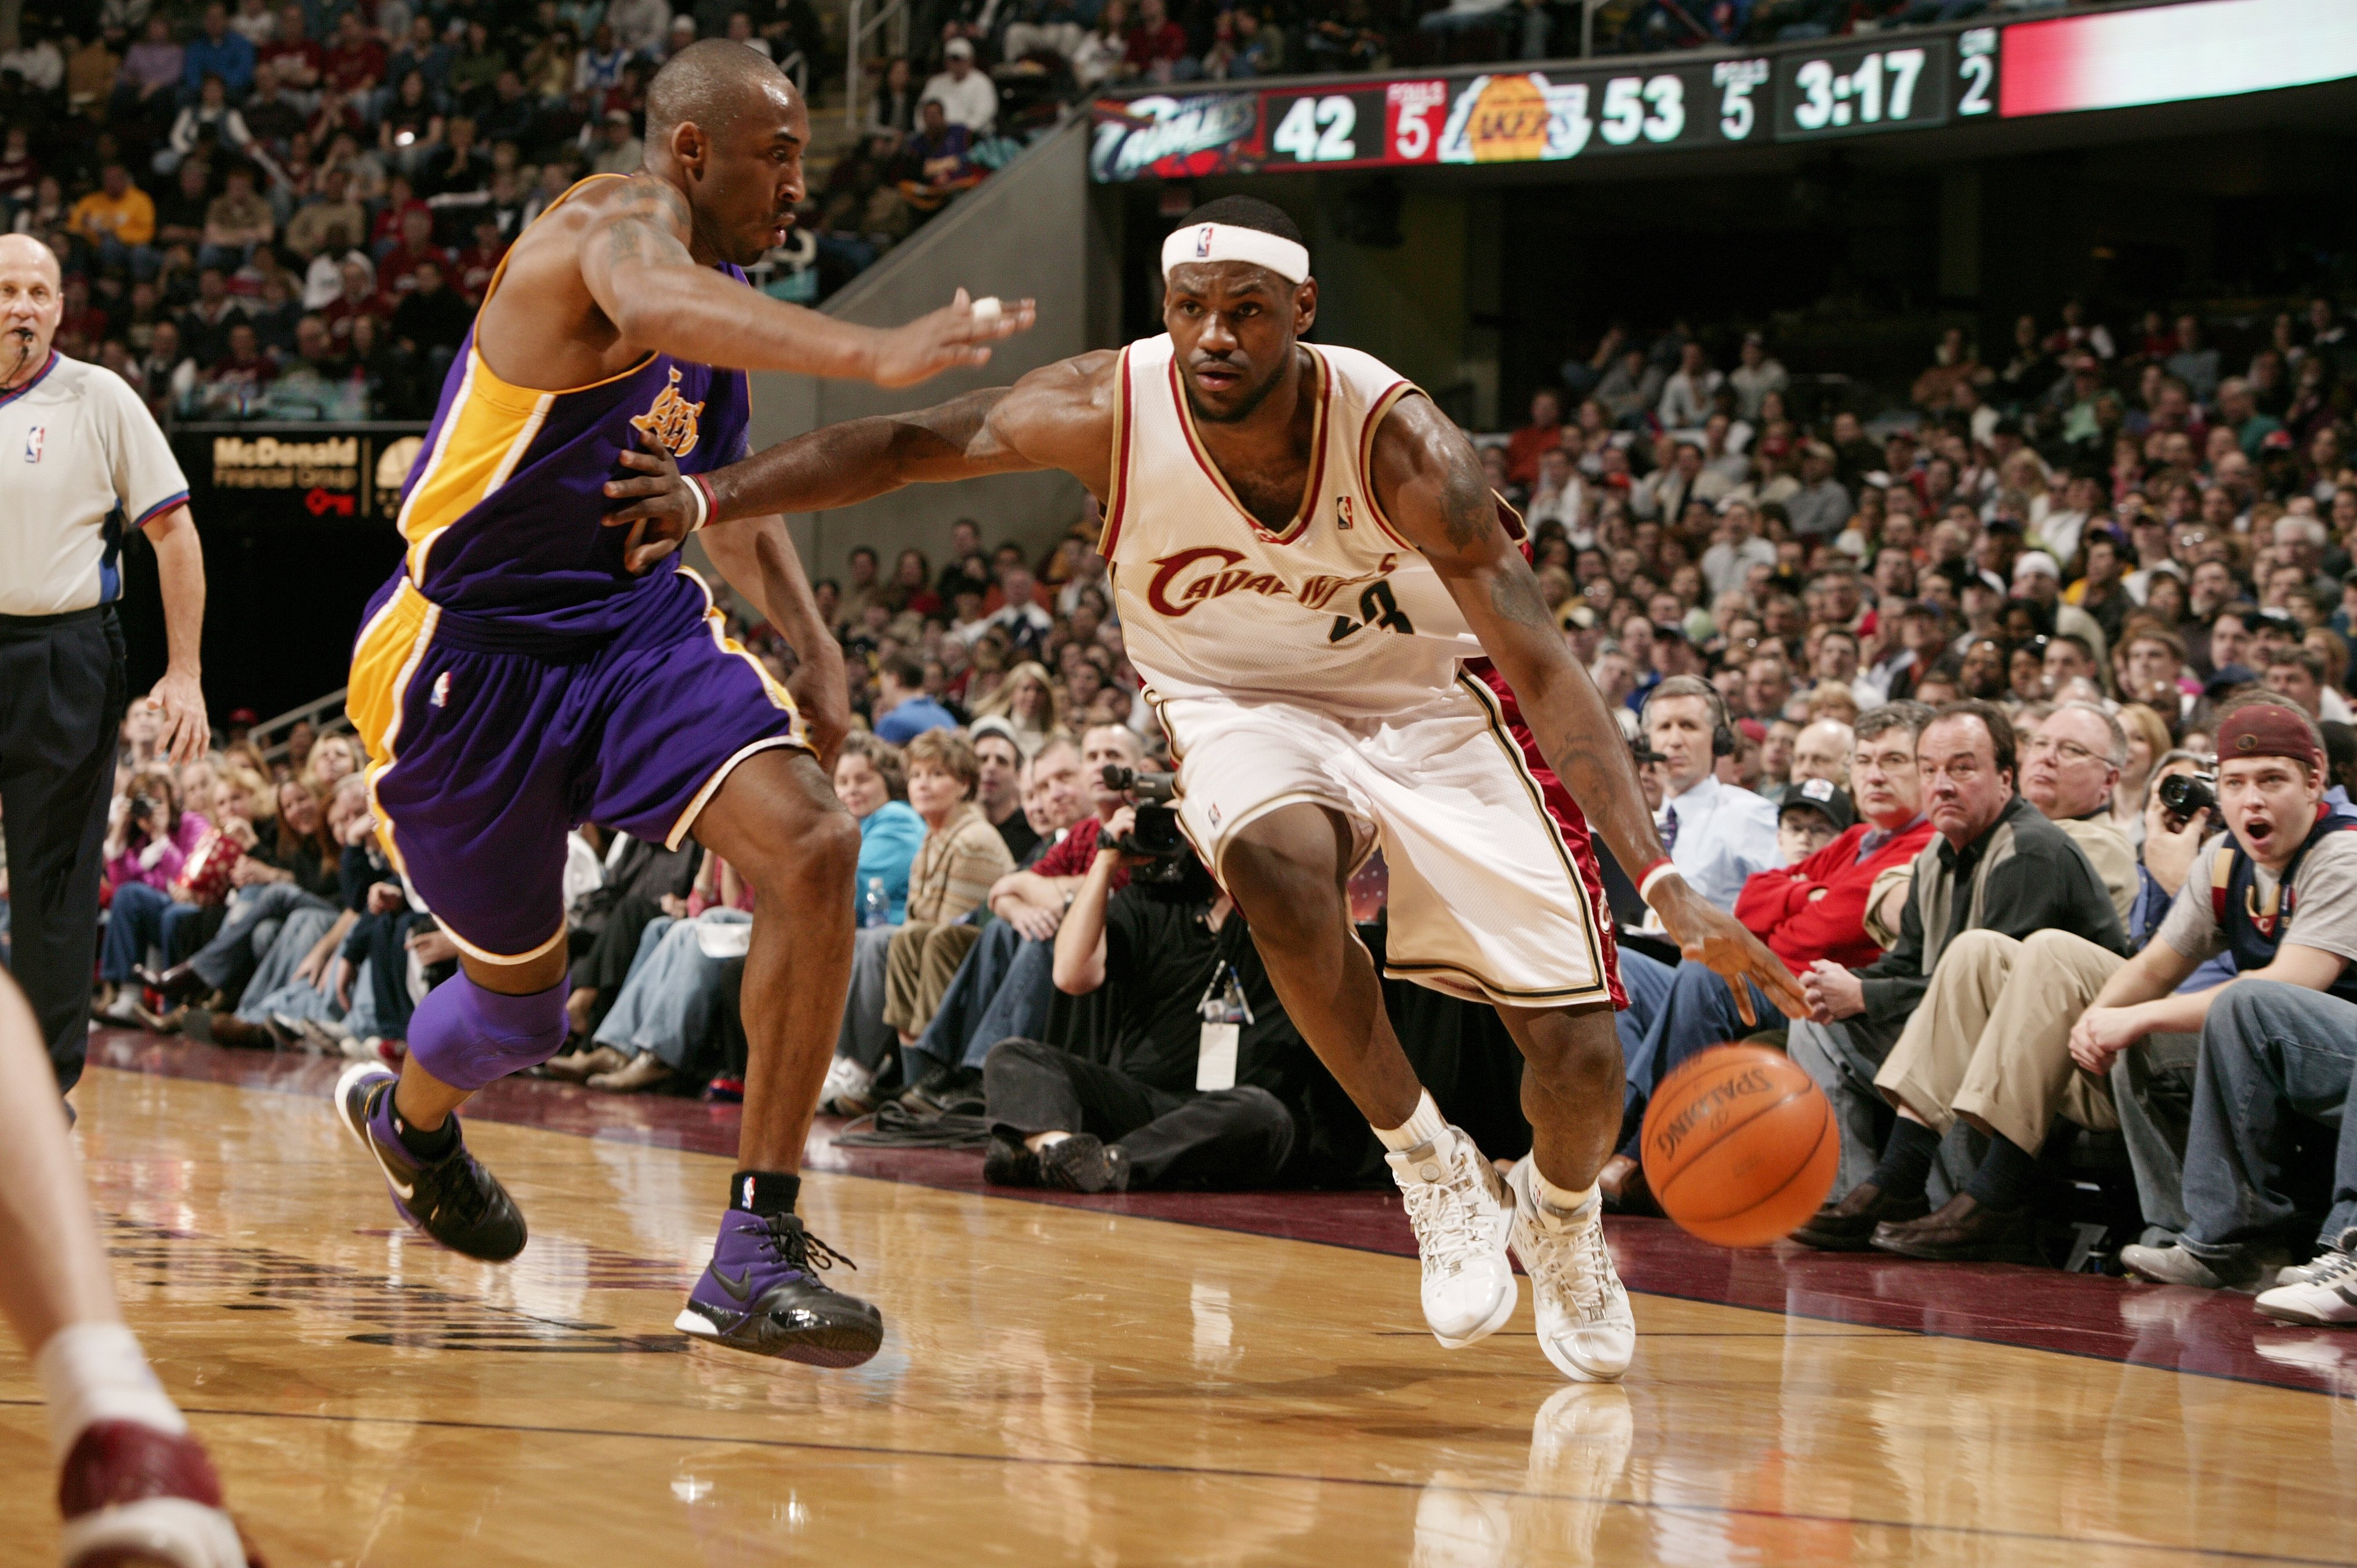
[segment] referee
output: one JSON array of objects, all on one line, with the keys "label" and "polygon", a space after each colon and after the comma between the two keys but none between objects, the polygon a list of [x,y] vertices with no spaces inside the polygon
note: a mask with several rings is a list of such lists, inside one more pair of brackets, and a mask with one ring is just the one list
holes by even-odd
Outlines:
[{"label": "referee", "polygon": [[199,680],[199,639],[205,592],[201,550],[187,507],[188,487],[168,444],[135,392],[112,371],[58,355],[50,346],[62,314],[60,263],[47,245],[23,235],[0,235],[0,825],[5,825],[15,973],[38,1017],[62,1093],[83,1071],[98,918],[103,838],[127,690],[124,644],[114,606],[121,590],[119,557],[125,523],[144,529],[156,550],[168,641],[168,670],[145,701],[161,717],[161,741],[176,762],[201,756],[210,740]]}]

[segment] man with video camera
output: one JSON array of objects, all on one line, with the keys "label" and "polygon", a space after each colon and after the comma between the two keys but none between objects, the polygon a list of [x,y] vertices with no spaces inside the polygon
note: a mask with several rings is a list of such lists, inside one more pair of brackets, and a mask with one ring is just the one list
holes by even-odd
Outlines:
[{"label": "man with video camera", "polygon": [[[984,1176],[991,1185],[1053,1187],[1089,1193],[1150,1187],[1244,1188],[1275,1184],[1297,1145],[1296,1116],[1281,1095],[1315,1060],[1284,1013],[1241,914],[1206,873],[1177,828],[1169,777],[1107,767],[1104,780],[1129,799],[1098,831],[1096,854],[1055,932],[1054,984],[1069,996],[1110,989],[1100,1036],[1076,1051],[1022,1037],[996,1043],[984,1062],[985,1112],[993,1130]],[[1129,885],[1115,894],[1115,879],[1125,871]]]}]

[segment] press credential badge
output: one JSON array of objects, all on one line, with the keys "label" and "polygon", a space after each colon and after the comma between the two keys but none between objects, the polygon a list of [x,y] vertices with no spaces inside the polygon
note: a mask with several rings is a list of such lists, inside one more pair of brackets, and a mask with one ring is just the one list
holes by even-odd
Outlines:
[{"label": "press credential badge", "polygon": [[1213,1091],[1235,1086],[1240,1027],[1254,1021],[1232,962],[1220,965],[1198,1006],[1201,1023],[1196,1085],[1198,1091]]}]

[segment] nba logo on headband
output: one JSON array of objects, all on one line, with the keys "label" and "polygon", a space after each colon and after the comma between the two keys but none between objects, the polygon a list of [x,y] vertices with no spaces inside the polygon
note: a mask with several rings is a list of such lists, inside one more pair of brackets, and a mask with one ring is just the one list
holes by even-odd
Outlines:
[{"label": "nba logo on headband", "polygon": [[1208,224],[1199,226],[1194,252],[1199,260],[1210,256],[1214,232],[1214,226]]}]

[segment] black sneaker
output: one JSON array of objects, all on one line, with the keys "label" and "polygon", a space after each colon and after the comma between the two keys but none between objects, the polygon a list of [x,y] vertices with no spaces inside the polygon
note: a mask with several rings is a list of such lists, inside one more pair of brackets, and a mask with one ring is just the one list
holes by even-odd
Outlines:
[{"label": "black sneaker", "polygon": [[1086,1194],[1125,1190],[1131,1172],[1127,1156],[1118,1144],[1108,1144],[1092,1135],[1078,1133],[1047,1145],[1037,1154],[1045,1186]]},{"label": "black sneaker", "polygon": [[952,1066],[932,1069],[897,1097],[903,1106],[924,1115],[963,1114],[978,1115],[984,1113],[984,1079],[981,1068]]},{"label": "black sneaker", "polygon": [[382,1171],[400,1215],[443,1246],[480,1261],[504,1263],[522,1251],[528,1238],[525,1222],[503,1187],[459,1143],[449,1155],[431,1164],[421,1163],[402,1143],[393,1124],[393,1093],[398,1079],[380,1064],[357,1062],[344,1070],[336,1086],[334,1107],[339,1121],[364,1144]]},{"label": "black sneaker", "polygon": [[1039,1155],[1018,1141],[995,1134],[985,1155],[983,1172],[985,1184],[1003,1187],[1037,1187],[1045,1184]]},{"label": "black sneaker", "polygon": [[828,1287],[815,1273],[848,1260],[809,1234],[799,1217],[791,1214],[765,1217],[732,1208],[726,1213],[712,1259],[673,1324],[684,1333],[737,1349],[826,1368],[847,1368],[866,1362],[879,1349],[883,1335],[880,1312],[870,1304]]}]

